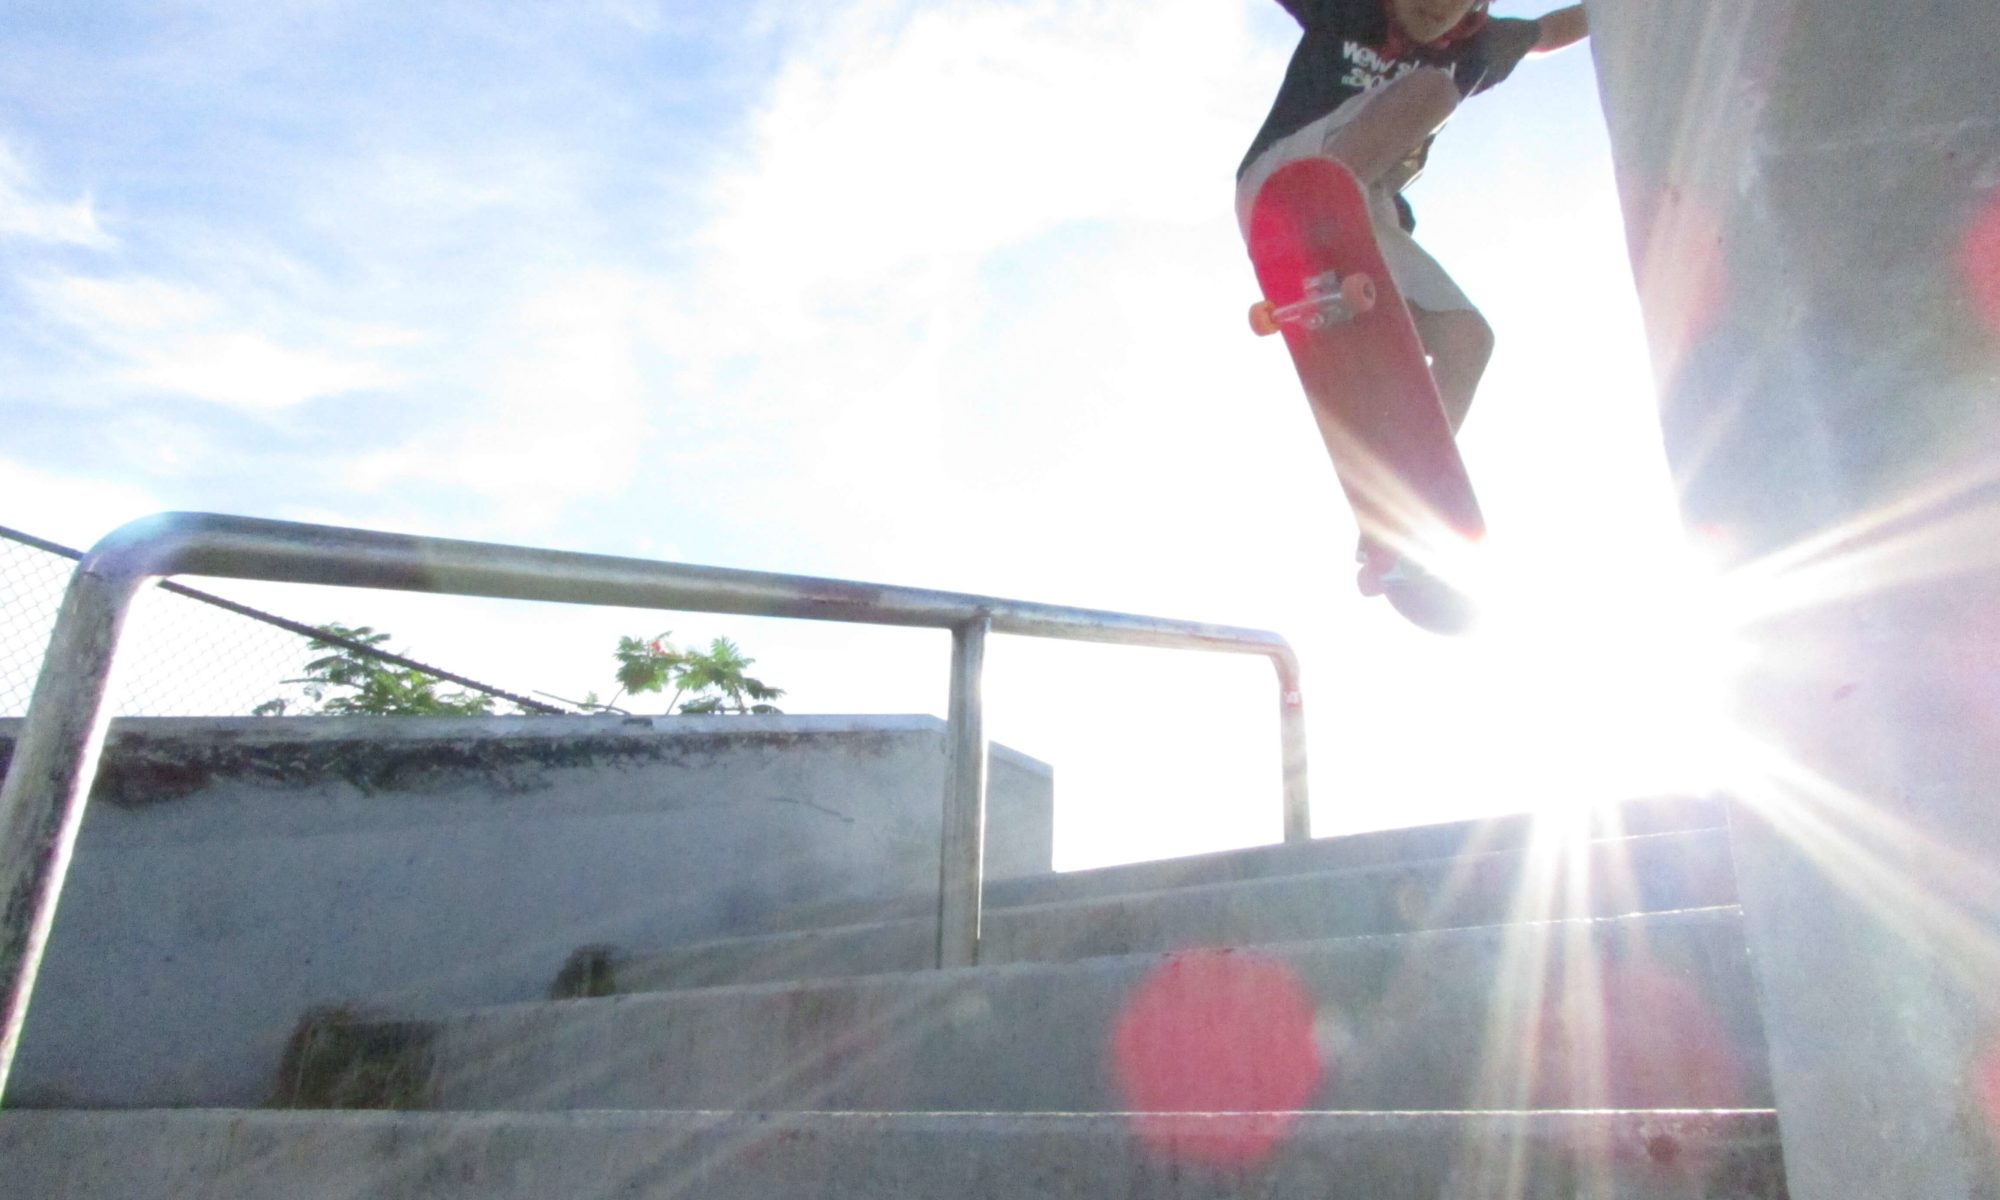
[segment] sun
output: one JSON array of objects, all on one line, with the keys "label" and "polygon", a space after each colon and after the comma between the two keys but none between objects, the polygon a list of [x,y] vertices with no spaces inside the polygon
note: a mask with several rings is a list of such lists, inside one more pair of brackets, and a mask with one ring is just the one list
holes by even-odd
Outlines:
[{"label": "sun", "polygon": [[1592,554],[1491,539],[1469,565],[1469,583],[1481,606],[1480,626],[1464,641],[1469,676],[1485,689],[1492,712],[1504,715],[1524,761],[1503,786],[1521,794],[1523,806],[1669,792],[1705,792],[1723,784],[1731,769],[1733,682],[1748,663],[1751,651],[1730,617],[1719,575],[1694,545],[1602,547]]}]

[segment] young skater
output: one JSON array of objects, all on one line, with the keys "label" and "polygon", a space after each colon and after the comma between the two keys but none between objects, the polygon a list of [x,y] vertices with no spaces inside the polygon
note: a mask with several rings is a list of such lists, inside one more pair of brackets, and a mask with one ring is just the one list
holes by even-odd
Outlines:
[{"label": "young skater", "polygon": [[[1433,137],[1461,100],[1502,82],[1526,54],[1559,50],[1587,36],[1587,19],[1580,3],[1531,20],[1488,17],[1488,0],[1279,0],[1304,29],[1272,108],[1238,169],[1236,209],[1247,239],[1251,204],[1263,183],[1283,165],[1309,155],[1334,158],[1349,168],[1368,192],[1373,228],[1385,262],[1401,291],[1425,348],[1450,425],[1455,432],[1465,417],[1494,347],[1491,328],[1445,270],[1409,234],[1414,220],[1400,194],[1422,168]],[[1393,557],[1364,544],[1360,587],[1374,595]]]}]

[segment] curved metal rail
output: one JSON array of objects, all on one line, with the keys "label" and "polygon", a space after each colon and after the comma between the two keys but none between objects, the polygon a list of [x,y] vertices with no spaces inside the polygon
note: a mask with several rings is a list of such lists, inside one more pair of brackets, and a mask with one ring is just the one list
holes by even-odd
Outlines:
[{"label": "curved metal rail", "polygon": [[1271,632],[928,590],[207,514],[168,513],[129,523],[105,537],[86,555],[72,576],[0,798],[0,894],[5,896],[0,955],[5,991],[4,1026],[0,1026],[0,1098],[9,1072],[110,717],[105,701],[120,633],[137,592],[155,579],[180,574],[530,600],[950,629],[953,643],[938,935],[938,965],[968,965],[976,960],[980,916],[987,749],[980,684],[987,633],[1263,655],[1278,672],[1286,841],[1305,840],[1309,835],[1305,742],[1298,664],[1287,642]]}]

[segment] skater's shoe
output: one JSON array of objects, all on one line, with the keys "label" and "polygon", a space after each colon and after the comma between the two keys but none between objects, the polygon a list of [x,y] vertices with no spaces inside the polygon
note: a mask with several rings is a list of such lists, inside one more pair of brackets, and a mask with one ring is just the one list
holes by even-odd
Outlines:
[{"label": "skater's shoe", "polygon": [[1389,577],[1402,568],[1401,559],[1387,548],[1364,539],[1357,549],[1356,560],[1359,565],[1356,579],[1357,587],[1363,597],[1375,597],[1383,594]]},{"label": "skater's shoe", "polygon": [[1450,635],[1468,632],[1477,621],[1477,613],[1470,598],[1415,562],[1376,543],[1364,540],[1357,552],[1357,585],[1363,597],[1385,596],[1394,609],[1411,622],[1431,632]]},{"label": "skater's shoe", "polygon": [[1388,602],[1403,617],[1419,627],[1434,633],[1452,635],[1468,633],[1478,621],[1478,612],[1470,596],[1416,564],[1399,558],[1380,578],[1379,583]]}]

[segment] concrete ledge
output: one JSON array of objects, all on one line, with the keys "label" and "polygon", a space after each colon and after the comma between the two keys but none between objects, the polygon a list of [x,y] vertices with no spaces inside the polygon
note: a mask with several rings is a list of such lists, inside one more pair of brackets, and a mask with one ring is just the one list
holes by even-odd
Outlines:
[{"label": "concrete ledge", "polygon": [[0,1200],[249,1200],[280,1196],[302,1200],[662,1200],[694,1196],[709,1200],[981,1200],[1028,1195],[1051,1200],[1238,1200],[1247,1194],[1279,1200],[1412,1200],[1419,1197],[1559,1196],[1569,1200],[1777,1200],[1785,1195],[1774,1119],[1768,1111],[1490,1114],[1416,1113],[1302,1113],[1285,1115],[1272,1154],[1222,1166],[1193,1157],[1195,1148],[1257,1144],[1273,1129],[1267,1115],[1176,1115],[1163,1136],[1143,1137],[1130,1114],[733,1114],[693,1113],[439,1114],[214,1112],[0,1113]]},{"label": "concrete ledge", "polygon": [[[665,945],[810,921],[821,906],[936,892],[945,760],[944,723],[932,717],[577,717],[495,718],[279,718],[117,720],[64,893],[10,1086],[10,1103],[90,1106],[262,1103],[288,1038],[308,1009],[342,1006],[423,1014],[546,996],[557,971],[581,944]],[[1000,875],[1050,869],[1052,777],[1048,767],[999,748],[993,753],[989,865]],[[19,722],[0,723],[7,745]]]}]

